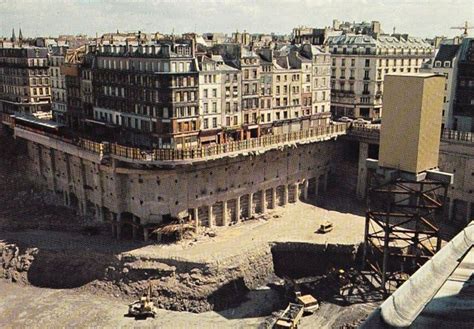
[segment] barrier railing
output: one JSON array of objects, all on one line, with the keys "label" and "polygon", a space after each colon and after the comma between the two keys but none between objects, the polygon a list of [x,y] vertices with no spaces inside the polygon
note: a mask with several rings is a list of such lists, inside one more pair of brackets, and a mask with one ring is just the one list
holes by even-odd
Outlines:
[{"label": "barrier railing", "polygon": [[328,126],[311,128],[299,131],[275,135],[266,135],[256,138],[206,146],[201,146],[179,149],[155,149],[147,150],[133,147],[129,147],[113,143],[100,143],[81,138],[69,139],[62,136],[53,134],[23,126],[17,125],[17,129],[22,129],[53,138],[68,143],[73,144],[81,148],[98,154],[101,156],[109,154],[133,160],[146,161],[167,161],[200,159],[237,152],[249,151],[267,147],[275,146],[282,144],[301,141],[326,136],[330,137],[345,134],[347,128],[346,124],[337,124]]},{"label": "barrier railing", "polygon": [[242,151],[248,151],[255,149],[274,146],[280,144],[293,142],[330,135],[343,134],[346,132],[346,124],[340,124],[324,127],[317,127],[299,131],[276,135],[267,135],[250,139],[206,146],[201,146],[179,149],[158,149],[146,150],[115,144],[110,144],[110,153],[114,155],[135,160],[148,161],[157,161],[190,160],[204,158]]},{"label": "barrier railing", "polygon": [[474,143],[474,134],[470,132],[465,132],[446,129],[444,129],[442,133],[441,138],[443,140],[452,141],[456,141],[468,143]]}]

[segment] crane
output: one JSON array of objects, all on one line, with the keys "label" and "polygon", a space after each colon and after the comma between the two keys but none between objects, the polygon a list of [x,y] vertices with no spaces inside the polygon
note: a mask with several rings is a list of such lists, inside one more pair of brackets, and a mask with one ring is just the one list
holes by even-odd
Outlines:
[{"label": "crane", "polygon": [[474,29],[474,27],[473,26],[469,26],[468,21],[465,21],[465,22],[464,26],[456,27],[451,27],[451,29],[455,29],[464,30],[463,36],[467,36],[468,34],[468,30]]}]

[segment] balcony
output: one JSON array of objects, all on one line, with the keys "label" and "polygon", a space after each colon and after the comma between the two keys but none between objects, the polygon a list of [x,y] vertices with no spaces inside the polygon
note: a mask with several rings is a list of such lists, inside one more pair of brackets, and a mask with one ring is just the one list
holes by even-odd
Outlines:
[{"label": "balcony", "polygon": [[370,95],[370,91],[363,91],[362,94],[365,95]]}]

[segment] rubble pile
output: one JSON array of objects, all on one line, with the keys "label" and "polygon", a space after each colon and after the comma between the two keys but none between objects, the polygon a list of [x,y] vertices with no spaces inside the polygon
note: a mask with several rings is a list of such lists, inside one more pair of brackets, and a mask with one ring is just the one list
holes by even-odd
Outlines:
[{"label": "rubble pile", "polygon": [[13,244],[0,243],[0,278],[2,278],[12,282],[27,284],[28,283],[28,279],[27,275],[30,268],[34,259],[38,252],[38,248],[28,248],[24,251],[20,251],[20,249],[17,245]]}]

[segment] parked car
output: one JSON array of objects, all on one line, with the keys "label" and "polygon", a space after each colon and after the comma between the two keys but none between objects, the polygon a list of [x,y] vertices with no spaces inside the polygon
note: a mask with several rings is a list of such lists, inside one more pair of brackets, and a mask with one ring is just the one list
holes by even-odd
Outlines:
[{"label": "parked car", "polygon": [[337,120],[340,122],[353,122],[353,119],[348,118],[350,117],[344,116],[342,117],[341,117]]},{"label": "parked car", "polygon": [[365,125],[368,124],[370,124],[370,121],[368,121],[362,118],[357,118],[357,119],[353,121],[353,123]]}]

